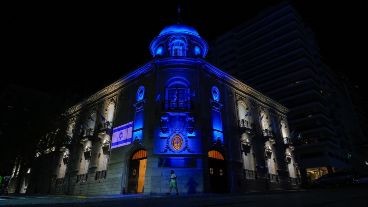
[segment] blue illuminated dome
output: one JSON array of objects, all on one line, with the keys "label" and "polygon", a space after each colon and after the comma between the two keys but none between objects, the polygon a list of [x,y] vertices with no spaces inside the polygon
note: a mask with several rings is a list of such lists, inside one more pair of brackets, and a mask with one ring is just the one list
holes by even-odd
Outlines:
[{"label": "blue illuminated dome", "polygon": [[188,58],[204,58],[208,51],[208,46],[206,42],[193,27],[181,24],[176,24],[165,27],[159,34],[156,38],[154,38],[150,45],[150,51],[153,57],[160,58],[166,58],[170,57],[175,58],[179,58],[183,57]]},{"label": "blue illuminated dome", "polygon": [[174,24],[176,25],[171,25],[166,27],[160,32],[159,36],[169,34],[176,34],[181,33],[193,35],[200,37],[199,33],[192,27],[186,25],[180,24]]}]

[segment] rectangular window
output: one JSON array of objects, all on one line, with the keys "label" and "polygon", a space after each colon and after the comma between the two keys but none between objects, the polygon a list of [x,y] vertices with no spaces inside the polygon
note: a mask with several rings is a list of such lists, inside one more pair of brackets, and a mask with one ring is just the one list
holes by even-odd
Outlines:
[{"label": "rectangular window", "polygon": [[173,46],[173,56],[184,56],[183,51],[183,47],[181,46]]},{"label": "rectangular window", "polygon": [[169,88],[167,89],[166,108],[169,109],[188,109],[190,108],[190,104],[189,89],[187,88]]}]

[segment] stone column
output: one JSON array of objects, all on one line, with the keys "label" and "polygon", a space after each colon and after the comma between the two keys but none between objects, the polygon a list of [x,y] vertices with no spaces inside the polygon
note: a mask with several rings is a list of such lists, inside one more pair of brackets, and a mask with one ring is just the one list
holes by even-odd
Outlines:
[{"label": "stone column", "polygon": [[275,139],[275,143],[276,157],[276,161],[278,168],[277,172],[279,177],[280,187],[284,189],[286,189],[290,187],[289,179],[289,175],[288,168],[286,160],[286,149],[280,128],[280,120],[277,116],[277,115],[272,114],[272,123]]}]

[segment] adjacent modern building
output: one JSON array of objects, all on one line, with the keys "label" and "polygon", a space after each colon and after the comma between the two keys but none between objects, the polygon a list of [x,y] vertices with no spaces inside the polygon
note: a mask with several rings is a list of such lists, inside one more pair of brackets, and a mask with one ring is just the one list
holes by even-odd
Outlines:
[{"label": "adjacent modern building", "polygon": [[165,27],[152,42],[149,48],[154,59],[146,64],[91,96],[84,101],[68,109],[65,113],[65,126],[57,130],[40,140],[39,147],[36,153],[27,189],[28,193],[56,193],[81,195],[135,193],[159,194],[169,192],[170,171],[175,170],[180,194],[208,192],[239,192],[249,190],[280,189],[296,188],[298,184],[298,166],[294,158],[294,148],[290,141],[289,125],[285,114],[289,111],[285,107],[204,60],[208,50],[207,44],[194,28],[180,24]]},{"label": "adjacent modern building", "polygon": [[368,159],[362,155],[360,147],[366,138],[358,127],[357,117],[352,107],[349,96],[342,83],[321,60],[312,32],[303,24],[302,20],[293,7],[287,4],[282,4],[261,14],[252,20],[224,34],[216,39],[211,46],[210,59],[215,65],[221,68],[265,94],[286,106],[289,110],[288,117],[292,132],[293,141],[297,143],[296,152],[302,174],[307,178],[313,180],[325,174],[348,168],[363,169],[364,161]]}]

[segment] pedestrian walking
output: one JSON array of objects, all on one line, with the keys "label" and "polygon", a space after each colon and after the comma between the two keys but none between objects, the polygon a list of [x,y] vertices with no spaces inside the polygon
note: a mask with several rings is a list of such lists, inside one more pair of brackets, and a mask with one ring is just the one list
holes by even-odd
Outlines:
[{"label": "pedestrian walking", "polygon": [[177,180],[177,176],[175,174],[174,170],[171,170],[171,172],[169,184],[170,190],[169,194],[171,194],[173,187],[176,191],[176,195],[180,195],[178,193]]}]

